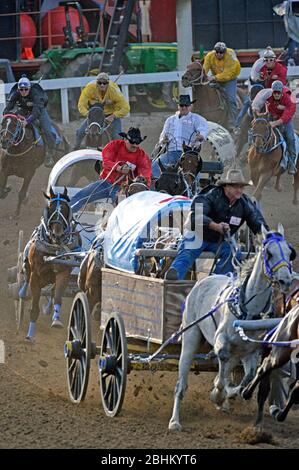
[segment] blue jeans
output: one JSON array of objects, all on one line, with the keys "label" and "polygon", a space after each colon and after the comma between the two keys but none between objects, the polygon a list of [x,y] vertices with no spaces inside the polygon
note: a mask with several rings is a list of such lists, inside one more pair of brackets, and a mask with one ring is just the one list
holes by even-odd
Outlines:
[{"label": "blue jeans", "polygon": [[47,108],[44,108],[41,113],[38,119],[40,126],[44,133],[46,141],[47,146],[49,150],[53,150],[55,148],[56,140],[52,132],[52,123],[49,115],[46,109]]},{"label": "blue jeans", "polygon": [[177,150],[173,151],[169,151],[166,153],[162,155],[152,163],[152,178],[156,179],[157,178],[161,175],[161,171],[158,162],[159,161],[164,165],[175,165],[179,160],[181,156],[182,152],[181,150]]},{"label": "blue jeans", "polygon": [[[192,266],[195,261],[201,254],[203,252],[207,251],[215,253],[219,247],[219,243],[215,242],[211,242],[203,241],[201,247],[196,249],[188,249],[184,248],[184,241],[183,239],[179,246],[179,252],[177,256],[171,266],[171,267],[175,268],[178,274],[178,279],[183,280],[188,271]],[[219,254],[218,253],[219,259],[214,270],[214,274],[226,274],[235,271],[231,262],[231,249],[229,244],[224,241],[221,246]],[[240,259],[241,254],[237,253],[237,258]]]},{"label": "blue jeans", "polygon": [[279,126],[283,135],[285,138],[287,146],[287,150],[290,157],[296,158],[296,144],[294,130],[293,122],[289,120],[289,122],[281,126]]},{"label": "blue jeans", "polygon": [[[120,139],[119,133],[122,131],[121,119],[120,118],[116,118],[112,123],[107,130],[111,136],[112,140]],[[76,134],[76,145],[80,145],[81,142],[85,134],[85,132],[88,126],[88,121],[86,117],[82,123],[79,129],[77,129]]]},{"label": "blue jeans", "polygon": [[113,184],[107,181],[101,179],[90,184],[79,191],[77,193],[74,197],[71,198],[70,203],[73,211],[76,212],[80,210],[87,202],[89,203],[94,202],[99,199],[106,199],[111,198],[113,203],[115,202],[117,192],[119,191],[120,187],[119,185]]},{"label": "blue jeans", "polygon": [[225,91],[227,95],[230,108],[231,118],[231,127],[234,127],[235,121],[237,114],[237,101],[236,97],[237,93],[237,79],[233,79],[235,80],[230,80],[226,82],[218,82],[218,83]]},{"label": "blue jeans", "polygon": [[242,107],[236,119],[235,124],[236,127],[240,127],[242,121],[244,116],[245,116],[250,107],[250,98],[248,94],[244,99]]}]

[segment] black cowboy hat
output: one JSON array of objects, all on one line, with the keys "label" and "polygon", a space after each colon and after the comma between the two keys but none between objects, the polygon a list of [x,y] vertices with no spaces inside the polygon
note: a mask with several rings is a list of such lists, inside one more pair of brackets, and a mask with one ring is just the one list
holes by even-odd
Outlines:
[{"label": "black cowboy hat", "polygon": [[185,105],[189,106],[195,102],[196,100],[191,101],[189,95],[180,95],[179,98],[179,105]]},{"label": "black cowboy hat", "polygon": [[147,136],[141,137],[140,129],[131,127],[128,131],[127,133],[123,132],[120,132],[119,135],[124,138],[128,140],[133,144],[139,144],[146,139]]}]

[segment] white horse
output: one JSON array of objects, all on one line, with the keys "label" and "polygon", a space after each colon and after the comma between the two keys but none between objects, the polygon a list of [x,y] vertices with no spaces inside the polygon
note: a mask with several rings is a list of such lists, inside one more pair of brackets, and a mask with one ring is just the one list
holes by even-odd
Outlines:
[{"label": "white horse", "polygon": [[[295,252],[285,239],[283,226],[279,223],[278,232],[268,232],[263,226],[262,233],[258,238],[259,247],[256,256],[241,267],[240,272],[235,280],[227,276],[221,275],[210,276],[196,283],[187,298],[183,318],[183,328],[210,312],[218,304],[222,304],[215,313],[182,334],[182,347],[179,365],[179,377],[175,390],[173,413],[169,423],[169,430],[181,430],[179,415],[180,409],[180,403],[187,388],[187,379],[194,354],[205,339],[213,346],[219,362],[219,372],[215,379],[211,398],[216,404],[224,409],[229,408],[227,399],[237,395],[240,387],[244,387],[253,377],[257,367],[258,348],[254,343],[249,344],[243,341],[233,327],[233,322],[238,318],[250,320],[269,310],[272,300],[273,293],[272,284],[276,282],[283,293],[287,292],[293,280],[291,262]],[[241,360],[245,375],[239,387],[232,387],[230,383],[231,372]]]}]

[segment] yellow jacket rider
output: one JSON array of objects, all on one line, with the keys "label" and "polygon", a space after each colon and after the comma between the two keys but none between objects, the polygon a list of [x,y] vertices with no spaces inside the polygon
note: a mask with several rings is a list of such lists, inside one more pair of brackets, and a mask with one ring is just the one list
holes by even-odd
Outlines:
[{"label": "yellow jacket rider", "polygon": [[105,115],[105,119],[107,123],[111,122],[109,129],[113,140],[119,138],[119,134],[122,130],[121,125],[121,118],[125,117],[130,111],[130,105],[120,90],[117,84],[109,80],[108,74],[104,72],[98,74],[96,80],[89,83],[85,86],[81,93],[78,104],[78,109],[81,115],[85,117],[85,119],[80,127],[76,132],[76,142],[74,150],[78,150],[88,125],[87,117],[90,109],[94,104],[98,103],[102,105]]},{"label": "yellow jacket rider", "polygon": [[214,47],[214,50],[208,53],[205,57],[203,67],[206,74],[211,71],[212,75],[207,77],[210,82],[216,81],[225,90],[230,108],[230,128],[233,129],[235,120],[237,113],[237,102],[236,98],[237,92],[237,78],[240,73],[241,67],[234,50],[226,47],[226,44],[222,42],[217,42]]}]

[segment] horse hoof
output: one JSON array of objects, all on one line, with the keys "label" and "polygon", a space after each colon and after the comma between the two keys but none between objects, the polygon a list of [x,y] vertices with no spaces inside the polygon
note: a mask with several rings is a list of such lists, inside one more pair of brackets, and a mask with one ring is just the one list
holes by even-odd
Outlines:
[{"label": "horse hoof", "polygon": [[35,341],[33,337],[27,335],[25,338],[25,342],[30,344],[34,344]]},{"label": "horse hoof", "polygon": [[269,409],[270,416],[276,421],[278,421],[277,417],[280,412],[280,408],[276,405],[271,405]]},{"label": "horse hoof", "polygon": [[179,422],[175,421],[174,422],[170,421],[168,428],[171,431],[176,432],[180,432],[182,429],[182,427]]},{"label": "horse hoof", "polygon": [[59,329],[63,328],[63,324],[59,319],[55,319],[55,321],[54,319],[51,325],[51,328],[61,328]]},{"label": "horse hoof", "polygon": [[220,411],[227,413],[231,412],[230,411],[230,405],[228,401],[229,400],[225,400],[223,404],[222,405],[217,407]]},{"label": "horse hoof", "polygon": [[245,400],[249,400],[251,398],[252,394],[253,393],[249,392],[246,388],[242,388],[244,389],[240,390],[240,396]]},{"label": "horse hoof", "polygon": [[11,188],[9,185],[8,187],[2,188],[0,190],[0,199],[5,199],[8,194],[11,190]]},{"label": "horse hoof", "polygon": [[221,407],[225,399],[225,395],[224,391],[225,390],[221,391],[215,387],[210,394],[210,398],[212,402],[220,407]]}]

